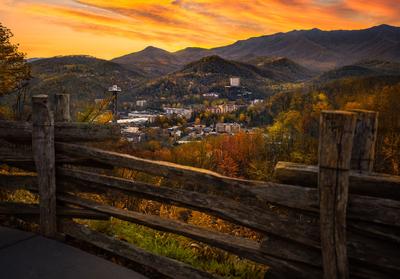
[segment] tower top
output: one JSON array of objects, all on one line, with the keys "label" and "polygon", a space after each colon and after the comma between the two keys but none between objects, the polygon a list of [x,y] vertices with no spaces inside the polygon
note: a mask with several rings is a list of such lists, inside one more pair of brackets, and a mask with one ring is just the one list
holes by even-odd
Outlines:
[{"label": "tower top", "polygon": [[116,85],[112,85],[114,86],[109,87],[108,91],[111,92],[121,92],[122,91],[121,88]]}]

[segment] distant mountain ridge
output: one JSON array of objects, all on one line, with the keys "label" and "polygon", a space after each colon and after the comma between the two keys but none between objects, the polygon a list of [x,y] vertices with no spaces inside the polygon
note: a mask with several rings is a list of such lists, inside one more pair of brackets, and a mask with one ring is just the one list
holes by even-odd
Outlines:
[{"label": "distant mountain ridge", "polygon": [[175,52],[170,52],[153,47],[149,47],[139,52],[130,54],[111,60],[127,67],[135,67],[152,76],[162,75],[175,71],[184,65],[207,56],[217,55],[225,59],[242,61],[244,57],[285,57],[305,67],[318,71],[326,71],[339,67],[356,63],[363,60],[383,60],[400,62],[400,28],[388,25],[381,25],[360,30],[347,30],[323,31],[319,29],[303,30],[296,30],[285,33],[279,33],[242,40],[230,45],[209,49],[191,47]]},{"label": "distant mountain ridge", "polygon": [[324,73],[317,78],[317,81],[322,82],[346,78],[355,77],[381,76],[400,76],[400,63],[385,61],[373,60],[368,61],[362,61],[358,63],[352,65],[348,65],[331,70]]},{"label": "distant mountain ridge", "polygon": [[184,63],[183,63],[180,58],[169,52],[155,47],[149,46],[143,50],[138,52],[122,56],[111,60],[113,62],[121,65],[131,70],[138,71],[145,73],[151,77],[157,76],[161,76],[174,71],[179,70]]}]

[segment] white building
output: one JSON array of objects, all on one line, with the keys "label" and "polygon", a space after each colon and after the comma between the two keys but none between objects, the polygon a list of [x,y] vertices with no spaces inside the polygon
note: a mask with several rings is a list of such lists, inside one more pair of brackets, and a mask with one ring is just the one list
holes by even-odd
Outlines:
[{"label": "white building", "polygon": [[208,108],[207,107],[207,111],[208,111],[214,114],[221,114],[233,112],[237,110],[238,110],[238,106],[235,104],[223,104],[221,105],[216,106]]},{"label": "white building", "polygon": [[230,80],[230,86],[233,87],[240,87],[240,77],[231,77]]},{"label": "white building", "polygon": [[126,127],[121,130],[122,134],[123,137],[127,139],[127,141],[137,143],[141,142],[145,140],[145,133],[141,132],[138,127]]},{"label": "white building", "polygon": [[263,100],[261,99],[255,99],[249,102],[251,103],[249,104],[253,105],[263,102]]},{"label": "white building", "polygon": [[136,102],[136,106],[141,107],[143,107],[147,105],[147,101],[145,100],[137,100]]},{"label": "white building", "polygon": [[187,119],[191,118],[192,114],[193,114],[193,110],[192,109],[180,108],[171,108],[165,107],[164,110],[167,115],[174,115],[174,114],[185,118]]},{"label": "white building", "polygon": [[203,97],[210,98],[219,98],[219,94],[217,93],[212,92],[208,93],[204,93],[203,96]]},{"label": "white building", "polygon": [[240,124],[236,123],[217,123],[216,126],[216,132],[219,133],[229,133],[231,134],[240,132],[241,129]]}]

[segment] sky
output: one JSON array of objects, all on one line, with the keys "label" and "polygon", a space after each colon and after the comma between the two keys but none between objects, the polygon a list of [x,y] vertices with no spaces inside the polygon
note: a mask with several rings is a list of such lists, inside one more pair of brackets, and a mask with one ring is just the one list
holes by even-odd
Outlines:
[{"label": "sky", "polygon": [[61,55],[84,54],[109,59],[140,50],[150,45],[173,51],[189,47],[215,47],[234,43],[235,41],[252,37],[294,30],[318,28],[324,30],[351,29],[361,29],[381,24],[400,25],[400,0],[272,0],[268,1],[256,0],[238,1],[230,0],[64,0],[0,0],[0,22],[12,30],[15,36],[13,41],[20,44],[20,48],[29,58]]}]

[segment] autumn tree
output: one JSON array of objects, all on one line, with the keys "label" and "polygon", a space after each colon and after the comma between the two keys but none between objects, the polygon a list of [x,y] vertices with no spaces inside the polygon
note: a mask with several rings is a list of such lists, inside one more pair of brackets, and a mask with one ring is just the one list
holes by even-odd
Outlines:
[{"label": "autumn tree", "polygon": [[109,109],[110,104],[113,98],[114,97],[110,96],[104,99],[103,99],[99,102],[92,104],[87,104],[83,111],[79,112],[78,111],[77,118],[78,122],[95,122],[104,124],[109,122],[112,120],[113,116]]},{"label": "autumn tree", "polygon": [[25,97],[27,82],[30,77],[30,68],[25,59],[25,55],[18,50],[18,45],[11,42],[13,35],[11,31],[0,23],[0,96],[12,93],[17,91],[17,103],[15,107],[17,113],[21,113],[21,103]]}]

